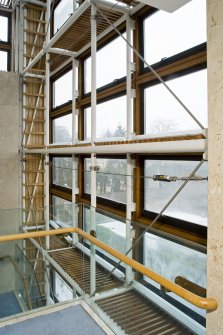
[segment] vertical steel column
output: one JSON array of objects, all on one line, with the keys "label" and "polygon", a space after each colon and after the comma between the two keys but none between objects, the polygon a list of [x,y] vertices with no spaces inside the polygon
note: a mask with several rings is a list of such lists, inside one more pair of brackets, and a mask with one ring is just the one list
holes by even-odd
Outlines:
[{"label": "vertical steel column", "polygon": [[[133,126],[132,103],[132,86],[131,82],[132,64],[131,60],[132,54],[132,50],[130,46],[126,43],[126,100],[127,98],[126,107],[126,111],[127,123],[126,121],[127,127],[127,139],[129,140],[132,138]],[[131,37],[131,31],[132,29],[130,17],[127,14],[126,23],[126,38],[129,43],[132,44]]]},{"label": "vertical steel column", "polygon": [[[47,147],[49,144],[49,101],[50,81],[50,57],[49,53],[46,53],[46,71],[45,92],[45,130],[44,143]],[[45,160],[45,210],[45,216],[46,214],[45,220],[46,230],[49,229],[49,157],[46,153]],[[49,237],[46,237],[46,249],[50,248],[49,247]]]},{"label": "vertical steel column", "polygon": [[[76,61],[74,58],[72,61],[72,145],[73,143],[74,145],[77,140],[76,127],[77,118],[76,111],[76,94],[77,90],[76,83]],[[72,155],[72,216],[73,226],[77,228],[78,224],[76,217],[77,212],[76,197],[76,192],[77,192],[75,180],[76,180],[77,173],[76,168],[76,159],[75,155]],[[78,240],[78,234],[74,233],[72,234],[73,244],[75,244]]]},{"label": "vertical steel column", "polygon": [[11,18],[12,18],[12,25],[11,23],[12,29],[12,43],[11,60],[11,71],[15,72],[15,36],[16,26],[15,28],[16,21],[15,10],[13,10]]},{"label": "vertical steel column", "polygon": [[[46,68],[45,81],[45,129],[44,142],[45,146],[49,146],[49,119],[50,97],[50,54],[46,52],[45,70]],[[46,154],[45,159],[45,171],[44,175],[45,193],[45,226],[46,230],[49,230],[49,219],[50,215],[49,208],[49,155]],[[50,285],[49,278],[50,280],[49,268],[49,264],[45,259],[45,285],[46,305],[50,305]],[[47,0],[46,23],[46,45],[50,40],[50,22],[51,4],[51,0]],[[49,240],[49,236],[45,239],[46,245],[46,250],[48,250],[50,246]]]},{"label": "vertical steel column", "polygon": [[[49,145],[49,96],[50,74],[50,68],[49,55],[47,52],[46,57],[46,72],[45,93],[45,130],[44,143],[46,146]],[[44,186],[45,196],[44,200],[45,214],[45,229],[49,231],[49,219],[50,215],[49,206],[49,156],[47,153],[45,156]],[[49,266],[48,261],[45,260],[45,287],[46,301],[46,305],[50,305],[50,287],[49,278],[50,278],[48,266]],[[49,236],[46,236],[45,242],[46,244],[46,250],[48,250],[50,246],[49,240]]]},{"label": "vertical steel column", "polygon": [[[93,146],[96,138],[96,51],[97,47],[96,34],[97,25],[96,18],[96,12],[97,14],[96,8],[94,4],[91,5],[91,142]],[[96,169],[95,171],[96,163],[96,155],[91,153],[91,230],[95,230],[96,228],[95,211],[96,213]],[[92,295],[96,288],[96,276],[95,245],[91,244],[90,263],[90,274],[91,276],[90,281],[91,285],[90,292]]]},{"label": "vertical steel column", "polygon": [[20,2],[19,20],[19,73],[22,73],[23,69],[24,61],[24,4]]},{"label": "vertical steel column", "polygon": [[19,11],[19,7],[17,4],[15,11],[16,11],[15,15],[16,19],[15,36],[15,47],[14,51],[15,55],[14,60],[15,58],[15,72],[19,72],[19,56],[18,52],[19,48],[19,15],[20,17]]},{"label": "vertical steel column", "polygon": [[[127,153],[127,166],[126,170],[127,180],[127,188],[126,192],[127,192],[126,213],[126,252],[131,248],[132,244],[132,237],[131,231],[132,233],[131,227],[132,229],[131,223],[133,207],[132,194],[133,196],[133,161],[130,153]],[[133,279],[133,272],[131,267],[127,266],[126,267],[126,285],[130,284]],[[130,252],[129,254],[128,252],[128,257],[132,258],[132,252]]]}]

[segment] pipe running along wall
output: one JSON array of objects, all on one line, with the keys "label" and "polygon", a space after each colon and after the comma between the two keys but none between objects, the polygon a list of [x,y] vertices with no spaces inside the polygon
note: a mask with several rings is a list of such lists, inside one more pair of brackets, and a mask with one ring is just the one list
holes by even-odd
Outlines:
[{"label": "pipe running along wall", "polygon": [[194,305],[200,308],[205,309],[210,312],[216,310],[218,307],[218,301],[214,298],[204,298],[194,294],[186,290],[174,283],[168,280],[141,264],[136,261],[131,259],[127,256],[120,252],[108,246],[85,232],[79,228],[65,228],[61,229],[58,229],[46,231],[39,231],[27,233],[16,234],[0,236],[0,242],[6,242],[25,239],[39,237],[50,236],[71,233],[76,233],[85,239],[117,258],[124,263],[130,266],[135,270],[146,276],[180,297]]}]

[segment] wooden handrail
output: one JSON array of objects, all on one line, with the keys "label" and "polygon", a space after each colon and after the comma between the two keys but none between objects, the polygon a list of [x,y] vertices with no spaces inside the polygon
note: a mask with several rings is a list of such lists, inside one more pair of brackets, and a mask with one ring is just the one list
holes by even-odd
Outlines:
[{"label": "wooden handrail", "polygon": [[216,299],[212,298],[207,298],[201,297],[195,294],[190,292],[171,281],[154,272],[148,268],[136,261],[132,259],[120,252],[112,248],[88,234],[79,228],[72,227],[74,228],[64,228],[45,231],[38,231],[26,233],[8,235],[0,236],[0,242],[6,242],[24,239],[64,234],[71,233],[76,233],[85,239],[94,244],[105,251],[109,253],[124,263],[130,266],[135,270],[146,276],[180,297],[194,305],[200,308],[205,309],[209,311],[213,311],[217,309],[218,305]]}]

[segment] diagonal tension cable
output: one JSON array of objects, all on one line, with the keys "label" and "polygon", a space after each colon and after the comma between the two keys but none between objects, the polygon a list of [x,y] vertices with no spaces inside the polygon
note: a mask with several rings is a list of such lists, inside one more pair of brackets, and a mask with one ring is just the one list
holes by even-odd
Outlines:
[{"label": "diagonal tension cable", "polygon": [[[131,247],[126,251],[125,255],[127,256],[140,241],[142,239],[146,232],[148,232],[151,227],[155,224],[174,200],[187,184],[204,162],[205,161],[203,158],[203,160],[199,162],[199,163],[180,187],[178,189],[175,193],[166,204],[162,209],[160,212],[154,219],[140,235],[135,241]],[[123,261],[119,260],[114,267],[107,275],[102,283],[96,289],[90,296],[91,297],[93,297],[104,284],[107,279],[108,278],[109,278],[114,271],[119,267],[122,262]]]},{"label": "diagonal tension cable", "polygon": [[153,68],[137,50],[121,33],[115,26],[111,21],[97,6],[94,1],[91,0],[90,2],[97,10],[100,14],[113,28],[117,33],[126,43],[133,51],[139,58],[150,70],[154,75],[165,87],[176,100],[198,125],[203,131],[205,128],[201,123],[193,114],[188,108],[172,90],[166,83],[162,78]]}]

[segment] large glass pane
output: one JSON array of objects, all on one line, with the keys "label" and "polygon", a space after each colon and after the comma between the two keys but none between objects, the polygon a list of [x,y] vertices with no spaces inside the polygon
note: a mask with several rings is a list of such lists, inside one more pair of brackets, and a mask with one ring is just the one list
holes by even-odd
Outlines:
[{"label": "large glass pane", "polygon": [[[126,224],[116,219],[101,213],[95,212],[95,217],[96,229],[97,239],[117,250],[125,254],[126,242]],[[85,206],[84,209],[84,230],[89,234],[91,229],[90,222],[91,214],[90,209]],[[105,255],[111,259],[118,260],[100,248],[96,248],[101,254]]]},{"label": "large glass pane", "polygon": [[[169,280],[175,282],[176,277],[180,276],[206,289],[206,266],[207,258],[205,254],[182,245],[149,233],[145,233],[143,245],[143,253],[144,265]],[[198,308],[188,303],[184,300],[176,296],[172,293],[167,293],[176,299],[187,305],[192,309],[205,316],[205,311]],[[159,285],[147,277],[143,278],[153,285],[159,288]]]},{"label": "large glass pane", "polygon": [[71,143],[72,141],[72,114],[68,114],[68,115],[53,119],[53,143]]},{"label": "large glass pane", "polygon": [[62,227],[67,226],[71,226],[73,225],[72,214],[73,207],[71,202],[61,198],[53,195],[52,198],[52,218],[50,218],[60,226]]},{"label": "large glass pane", "polygon": [[[97,196],[114,201],[121,203],[126,203],[126,159],[115,159],[101,158],[97,160],[97,164],[100,168],[99,172],[97,172]],[[90,194],[90,171],[89,173],[91,163],[91,159],[85,159],[85,192]]]},{"label": "large glass pane", "polygon": [[91,193],[90,189],[91,191],[91,177],[90,172],[91,160],[90,158],[86,158],[85,160],[84,158],[84,192],[88,194],[89,194]]},{"label": "large glass pane", "polygon": [[65,22],[71,16],[73,12],[73,0],[61,0],[57,6],[56,7],[54,13],[54,34],[56,33]]},{"label": "large glass pane", "polygon": [[[182,132],[199,129],[197,124],[162,84],[159,84],[146,88],[144,92],[145,114],[145,133],[159,135],[164,135],[173,132]],[[173,91],[182,101],[202,124],[205,127],[207,127],[207,72],[206,69],[201,71],[196,72],[168,81],[167,83]]]},{"label": "large glass pane", "polygon": [[60,302],[70,300],[74,298],[75,297],[74,293],[72,289],[58,274],[54,270],[54,294],[58,301]]},{"label": "large glass pane", "polygon": [[[152,160],[146,160],[144,166],[144,178],[145,176],[144,185],[144,209],[152,212],[159,213],[165,205],[170,199],[197,165],[198,161],[184,161]],[[201,225],[207,226],[207,180],[198,180],[201,178],[207,178],[207,162],[205,162],[196,173],[194,180],[189,181],[188,183],[164,213],[165,215]],[[179,178],[180,180],[170,182],[158,181],[153,180],[154,175],[166,175]]]},{"label": "large glass pane", "polygon": [[0,16],[0,41],[7,42],[8,42],[8,17],[2,16]]},{"label": "large glass pane", "polygon": [[[96,71],[96,87],[98,88],[117,80],[125,76],[126,76],[126,42],[120,37],[118,37],[98,51],[97,52],[97,63],[98,65]],[[84,65],[85,77],[84,92],[86,93],[91,91],[91,56],[85,60]],[[127,34],[123,34],[124,38]]]},{"label": "large glass pane", "polygon": [[170,14],[164,11],[160,11],[147,18],[144,22],[144,54],[145,58],[149,64],[153,64],[178,53],[191,48],[204,42],[207,40],[206,29],[206,0],[193,0],[178,10]]},{"label": "large glass pane", "polygon": [[[109,100],[103,103],[98,104],[96,110],[96,138],[100,138],[102,139],[106,138],[119,137],[125,137],[126,133],[126,96],[122,96],[111,100]],[[91,133],[91,107],[85,109],[85,139],[90,139]]]},{"label": "large glass pane", "polygon": [[63,104],[71,100],[72,100],[72,71],[69,71],[59,78],[53,82],[53,108],[54,108]]},{"label": "large glass pane", "polygon": [[[70,157],[53,157],[53,184],[56,185],[69,188],[72,188],[72,158]],[[75,162],[75,182],[77,188],[78,174],[78,163],[76,159]]]},{"label": "large glass pane", "polygon": [[7,71],[8,69],[8,52],[2,51],[0,51],[0,71]]}]

